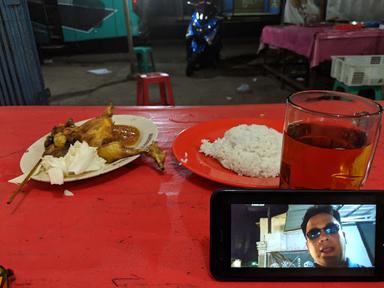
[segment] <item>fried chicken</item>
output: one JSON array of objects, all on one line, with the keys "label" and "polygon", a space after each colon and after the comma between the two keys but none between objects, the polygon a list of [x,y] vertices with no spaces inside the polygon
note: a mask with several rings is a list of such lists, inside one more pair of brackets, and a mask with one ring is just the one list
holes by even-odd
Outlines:
[{"label": "fried chicken", "polygon": [[109,106],[102,115],[88,121],[79,126],[75,126],[72,120],[68,120],[66,124],[54,127],[44,143],[45,147],[45,151],[43,155],[51,155],[55,157],[63,157],[68,151],[69,147],[77,141],[83,142],[87,142],[89,146],[97,147],[98,156],[104,158],[108,164],[123,158],[140,154],[146,154],[154,159],[160,170],[164,170],[165,154],[154,142],[145,149],[136,149],[135,146],[138,142],[141,135],[139,130],[135,127],[127,125],[115,125],[112,120],[113,107]]},{"label": "fried chicken", "polygon": [[69,147],[77,141],[83,141],[87,142],[89,146],[98,147],[105,143],[109,142],[113,139],[113,135],[112,131],[113,123],[111,118],[113,113],[112,114],[113,107],[109,106],[102,115],[90,120],[79,126],[75,126],[72,120],[68,120],[66,124],[57,126],[52,129],[51,133],[47,138],[44,144],[45,146],[45,150],[44,155],[51,155],[55,157],[60,157],[65,155],[68,151]]}]

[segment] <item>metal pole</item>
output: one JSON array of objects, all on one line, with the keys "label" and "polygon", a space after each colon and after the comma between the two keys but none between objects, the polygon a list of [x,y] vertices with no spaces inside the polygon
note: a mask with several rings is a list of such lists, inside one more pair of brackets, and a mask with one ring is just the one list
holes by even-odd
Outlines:
[{"label": "metal pole", "polygon": [[268,205],[267,212],[268,226],[267,230],[269,235],[271,232],[272,224],[271,209],[271,205]]},{"label": "metal pole", "polygon": [[286,0],[280,0],[280,25],[284,25],[285,21],[284,19],[285,13]]},{"label": "metal pole", "polygon": [[124,4],[124,10],[126,27],[127,33],[128,49],[129,49],[128,53],[128,57],[130,61],[130,66],[131,70],[129,75],[126,77],[133,76],[134,76],[136,72],[136,56],[134,52],[133,39],[132,34],[131,23],[130,10],[128,1],[132,1],[130,0],[122,0]]},{"label": "metal pole", "polygon": [[327,14],[327,10],[328,0],[320,0],[320,20],[321,22],[325,22],[326,20],[327,15],[325,14]]}]

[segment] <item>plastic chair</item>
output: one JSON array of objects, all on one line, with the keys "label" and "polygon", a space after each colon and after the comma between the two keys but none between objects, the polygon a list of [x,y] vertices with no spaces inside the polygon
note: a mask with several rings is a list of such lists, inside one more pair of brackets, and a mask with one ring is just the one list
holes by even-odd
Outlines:
[{"label": "plastic chair", "polygon": [[[174,106],[175,104],[169,74],[160,72],[153,72],[155,73],[141,74],[137,75],[137,98],[136,105],[143,105],[147,106],[152,105],[159,105]],[[151,102],[149,92],[149,86],[152,84],[158,84],[160,91],[160,102]]]},{"label": "plastic chair", "polygon": [[137,61],[137,66],[139,73],[147,73],[156,71],[153,56],[152,48],[150,47],[138,46],[139,47],[134,47],[134,51],[136,55]]},{"label": "plastic chair", "polygon": [[382,87],[380,86],[349,86],[337,80],[335,80],[333,88],[333,90],[337,91],[339,88],[343,89],[343,91],[354,94],[359,95],[361,95],[359,93],[364,90],[374,90],[375,96],[375,100],[383,100]]}]

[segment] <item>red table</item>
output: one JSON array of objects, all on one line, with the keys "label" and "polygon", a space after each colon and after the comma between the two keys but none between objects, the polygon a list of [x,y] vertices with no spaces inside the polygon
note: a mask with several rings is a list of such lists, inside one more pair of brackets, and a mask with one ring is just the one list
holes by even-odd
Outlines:
[{"label": "red table", "polygon": [[[308,287],[309,283],[224,283],[215,281],[209,274],[209,200],[212,191],[223,186],[200,177],[179,166],[171,152],[172,143],[179,132],[199,122],[219,118],[262,117],[283,120],[284,104],[263,105],[182,107],[116,107],[115,114],[132,114],[151,118],[159,127],[159,145],[167,151],[166,173],[162,174],[156,170],[150,160],[140,158],[126,166],[112,172],[91,179],[55,186],[30,180],[25,188],[25,192],[17,196],[11,205],[4,204],[16,186],[6,181],[20,175],[19,161],[26,148],[56,125],[71,117],[76,121],[99,115],[105,107],[0,107],[0,130],[2,134],[0,172],[0,202],[3,206],[0,210],[0,265],[13,269],[16,275],[15,287],[59,288],[64,287],[78,288],[91,287],[262,287]],[[384,183],[381,171],[384,157],[383,137],[382,136],[366,188],[381,189]],[[310,287],[383,287],[383,283],[312,283]],[[64,197],[63,192],[66,188],[74,193],[74,197]]]},{"label": "red table", "polygon": [[359,30],[347,31],[341,31],[329,26],[315,27],[309,27],[294,25],[288,25],[284,26],[264,26],[260,42],[263,44],[267,44],[286,49],[300,55],[304,56],[308,59],[311,69],[326,60],[330,60],[332,55],[373,55],[384,54],[384,30],[373,28],[368,28]]}]

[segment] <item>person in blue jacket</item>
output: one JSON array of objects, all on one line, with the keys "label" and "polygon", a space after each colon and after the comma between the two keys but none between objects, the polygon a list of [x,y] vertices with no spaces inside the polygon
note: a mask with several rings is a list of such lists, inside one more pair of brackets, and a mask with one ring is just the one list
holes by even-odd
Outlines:
[{"label": "person in blue jacket", "polygon": [[306,244],[311,255],[315,263],[315,267],[334,268],[338,267],[343,268],[360,268],[364,266],[352,262],[345,254],[346,246],[347,243],[344,232],[342,229],[339,212],[330,205],[316,205],[309,208],[304,215],[301,227],[302,230],[306,239]]}]

